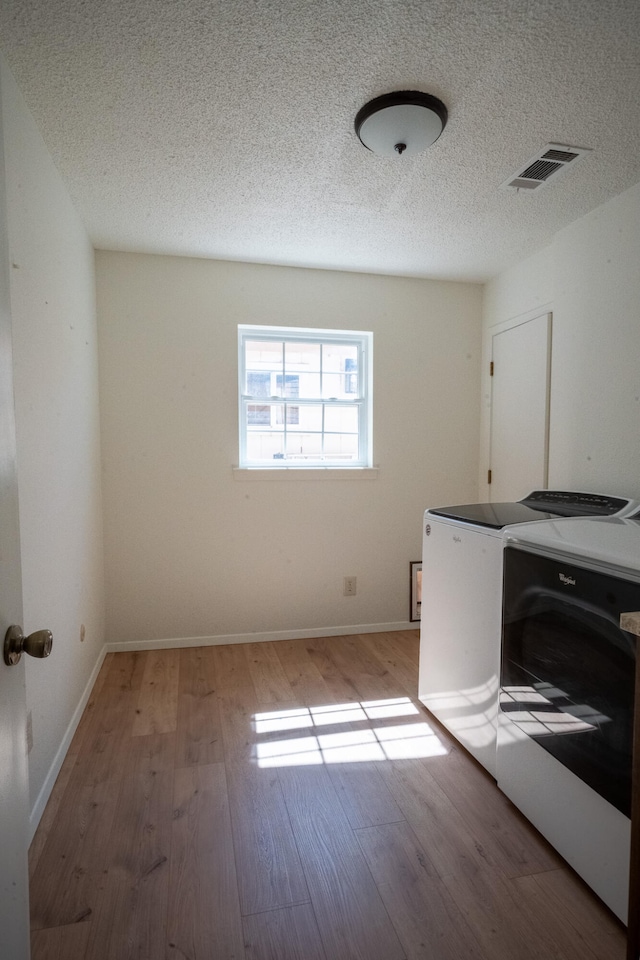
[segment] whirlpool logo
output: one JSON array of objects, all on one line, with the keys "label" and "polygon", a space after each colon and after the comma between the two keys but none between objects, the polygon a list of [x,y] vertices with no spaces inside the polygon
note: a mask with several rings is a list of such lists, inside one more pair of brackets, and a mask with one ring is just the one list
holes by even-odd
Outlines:
[{"label": "whirlpool logo", "polygon": [[565,573],[558,573],[559,579],[562,584],[567,585],[575,586],[577,581],[573,578],[564,574]]}]

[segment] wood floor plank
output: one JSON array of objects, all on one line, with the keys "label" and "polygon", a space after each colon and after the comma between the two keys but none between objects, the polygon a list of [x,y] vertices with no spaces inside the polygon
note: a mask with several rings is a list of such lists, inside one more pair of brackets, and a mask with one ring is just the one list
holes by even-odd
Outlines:
[{"label": "wood floor plank", "polygon": [[95,913],[104,877],[103,870],[106,863],[120,785],[118,781],[108,780],[73,789],[68,787],[57,817],[55,829],[50,832],[32,881],[30,893],[32,930],[77,923],[90,917]]},{"label": "wood floor plank", "polygon": [[122,780],[108,851],[103,862],[103,878],[97,909],[92,917],[91,930],[85,960],[135,960],[140,957],[163,957],[166,949],[166,920],[171,842],[173,770],[156,770],[152,760],[149,765],[141,765],[135,774]]},{"label": "wood floor plank", "polygon": [[246,699],[251,702],[258,702],[257,695],[250,673],[244,644],[231,644],[212,647],[212,651],[218,684],[218,692],[220,696],[228,697],[235,696]]},{"label": "wood floor plank", "polygon": [[331,694],[332,702],[337,703],[354,701],[358,702],[362,699],[360,694],[353,683],[345,678],[329,655],[328,643],[327,638],[305,640],[305,646],[310,659],[320,674]]},{"label": "wood floor plank", "polygon": [[404,815],[393,797],[380,773],[380,764],[376,762],[365,762],[329,764],[327,768],[341,805],[353,829],[404,820]]},{"label": "wood floor plank", "polygon": [[412,661],[417,667],[419,664],[419,655],[420,633],[419,629],[413,630],[393,632],[393,645]]},{"label": "wood floor plank", "polygon": [[[588,932],[589,928],[572,923],[572,917],[554,897],[549,895],[544,886],[546,874],[516,878],[511,884],[511,892],[520,912],[526,916],[535,932],[536,940],[547,952],[546,956],[553,956],[554,952],[564,960],[597,960],[598,955],[593,948],[594,943]],[[619,960],[624,960],[625,952],[625,943],[623,938],[619,945]],[[541,913],[545,916],[544,926],[537,923]],[[612,944],[608,943],[605,954],[610,957]]]},{"label": "wood floor plank", "polygon": [[449,754],[444,762],[431,765],[431,774],[465,820],[472,833],[489,853],[491,861],[506,876],[511,878],[554,869],[562,863],[560,856],[541,838],[503,793],[497,790],[495,782],[479,765],[461,752],[457,751]]},{"label": "wood floor plank", "polygon": [[217,688],[217,680],[214,658],[210,647],[186,648],[180,651],[180,665],[177,722],[177,747],[176,762],[178,766],[215,763],[224,760],[224,753]]},{"label": "wood floor plank", "polygon": [[361,641],[369,652],[378,659],[385,668],[402,687],[406,695],[413,699],[417,698],[418,691],[417,674],[415,664],[393,641],[394,634],[386,633],[379,633],[362,636]]},{"label": "wood floor plank", "polygon": [[219,698],[220,719],[223,744],[223,751],[225,760],[239,759],[255,760],[257,748],[256,717],[260,713],[259,706],[255,700],[245,698],[240,695],[232,694]]},{"label": "wood floor plank", "polygon": [[570,960],[542,934],[539,925],[532,923],[529,913],[525,910],[513,882],[508,881],[496,870],[467,859],[457,861],[454,871],[443,877],[443,882],[480,944],[487,958],[496,960]]},{"label": "wood floor plank", "polygon": [[203,960],[244,960],[244,942],[239,905],[236,873],[224,763],[178,768],[175,776],[169,899],[167,918],[168,957]]},{"label": "wood floor plank", "polygon": [[323,948],[313,909],[308,903],[243,918],[246,960],[328,960]]},{"label": "wood floor plank", "polygon": [[280,641],[275,645],[277,654],[290,685],[294,698],[309,706],[321,706],[334,703],[335,699],[329,687],[311,658],[305,645],[305,641],[299,640]]},{"label": "wood floor plank", "polygon": [[102,680],[100,692],[104,691],[111,699],[115,691],[130,692],[136,692],[140,690],[147,657],[146,653],[134,651],[115,654],[109,654],[105,659],[106,672]]},{"label": "wood floor plank", "polygon": [[275,644],[268,642],[246,644],[245,648],[250,672],[259,702],[268,703],[294,700],[294,694],[282,666],[275,648]]},{"label": "wood floor plank", "polygon": [[485,960],[485,956],[462,914],[441,882],[435,869],[407,821],[358,830],[357,836],[408,960],[424,960],[432,957],[438,960]]},{"label": "wood floor plank", "polygon": [[359,636],[342,636],[325,640],[324,647],[328,656],[346,682],[352,685],[357,692],[359,700],[366,701],[384,699],[393,699],[407,695],[405,688],[386,668],[379,660],[366,649]]},{"label": "wood floor plank", "polygon": [[91,926],[90,922],[82,922],[54,928],[33,930],[31,936],[31,960],[85,960],[86,947]]},{"label": "wood floor plank", "polygon": [[477,867],[484,866],[489,871],[492,865],[491,850],[486,850],[473,834],[464,819],[439,786],[429,771],[429,760],[401,760],[383,764],[380,771],[391,793],[425,849],[441,877],[461,869],[469,861]]},{"label": "wood floor plank", "polygon": [[331,781],[324,767],[287,767],[279,770],[285,798],[305,872],[315,913],[327,956],[333,960],[404,960],[404,953],[370,873],[354,833],[342,811]]},{"label": "wood floor plank", "polygon": [[[541,886],[547,897],[553,899],[554,907],[558,907],[569,916],[574,927],[582,931],[598,958],[617,958],[623,956],[626,937],[626,928],[592,892],[586,884],[573,871],[569,866],[564,865],[559,869],[535,876],[535,882]],[[541,916],[546,915],[546,905],[541,902]]]},{"label": "wood floor plank", "polygon": [[173,772],[176,761],[176,732],[160,734],[152,734],[142,737],[130,737],[124,745],[120,767],[122,779],[143,775],[152,776],[160,772]]},{"label": "wood floor plank", "polygon": [[309,901],[309,894],[297,847],[283,800],[281,787],[276,770],[259,768],[255,762],[249,763],[245,760],[229,760],[226,764],[234,846],[238,872],[238,885],[242,915],[248,915]]},{"label": "wood floor plank", "polygon": [[29,849],[29,874],[31,879],[37,868],[40,856],[50,832],[55,824],[58,812],[71,777],[86,734],[91,729],[93,717],[99,694],[103,686],[106,675],[110,668],[113,656],[112,654],[106,657],[68,750]]},{"label": "wood floor plank", "polygon": [[525,891],[530,906],[534,911],[531,917],[539,923],[542,916],[545,924],[550,915],[567,931],[576,931],[576,942],[586,942],[591,952],[600,960],[623,960],[626,952],[626,928],[574,873],[568,866],[564,865],[558,869],[515,880],[515,884]]},{"label": "wood floor plank", "polygon": [[121,775],[121,757],[126,751],[125,745],[129,743],[136,716],[135,712],[147,655],[136,652],[125,652],[113,656],[105,676],[100,694],[100,709],[96,705],[98,701],[90,700],[90,708],[87,714],[88,722],[77,753],[76,763],[71,779],[85,785],[112,779],[118,779]]},{"label": "wood floor plank", "polygon": [[180,650],[162,649],[147,652],[145,665],[132,733],[133,736],[143,736],[155,733],[167,733],[177,730],[177,715]]}]

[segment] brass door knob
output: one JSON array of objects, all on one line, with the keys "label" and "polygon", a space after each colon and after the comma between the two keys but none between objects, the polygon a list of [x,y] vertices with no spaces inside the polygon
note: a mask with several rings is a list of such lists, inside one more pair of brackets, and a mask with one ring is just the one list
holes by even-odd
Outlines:
[{"label": "brass door knob", "polygon": [[4,660],[7,665],[14,665],[19,662],[22,652],[37,658],[44,658],[50,656],[53,640],[52,632],[48,630],[39,630],[25,637],[21,626],[13,625],[7,631],[4,643]]}]

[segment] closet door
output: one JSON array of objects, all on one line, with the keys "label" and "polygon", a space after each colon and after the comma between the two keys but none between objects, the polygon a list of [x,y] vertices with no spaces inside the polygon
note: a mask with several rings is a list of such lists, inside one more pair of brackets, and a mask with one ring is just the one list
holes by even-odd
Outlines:
[{"label": "closet door", "polygon": [[516,322],[492,336],[492,348],[490,470],[489,500],[494,502],[519,500],[535,489],[545,489],[548,484],[548,441],[551,344],[551,313],[546,313],[524,322]]}]

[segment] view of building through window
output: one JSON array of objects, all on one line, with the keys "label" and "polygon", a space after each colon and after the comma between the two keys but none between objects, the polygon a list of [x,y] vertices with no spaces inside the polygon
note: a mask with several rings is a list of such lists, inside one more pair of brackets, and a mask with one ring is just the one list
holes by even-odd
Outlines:
[{"label": "view of building through window", "polygon": [[370,394],[369,371],[370,334],[283,328],[240,326],[239,331],[240,371],[240,413],[241,465],[256,466],[309,465],[360,466],[371,465],[367,444]]}]

